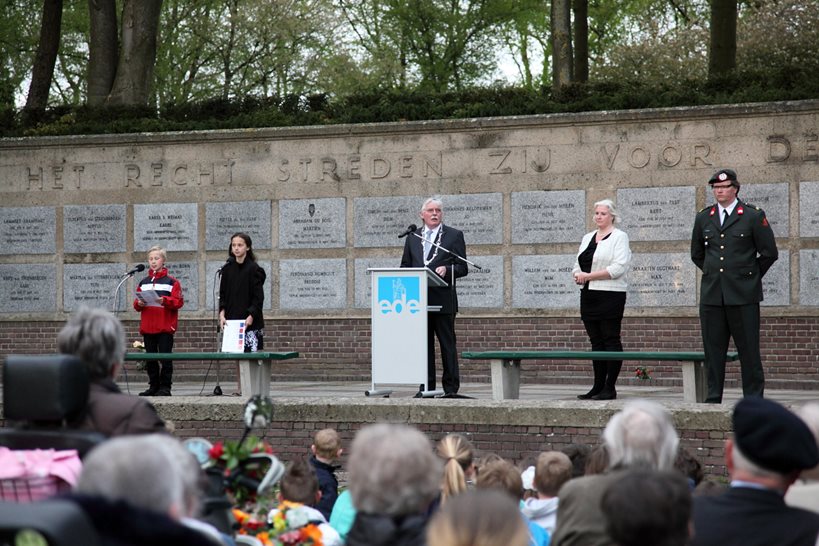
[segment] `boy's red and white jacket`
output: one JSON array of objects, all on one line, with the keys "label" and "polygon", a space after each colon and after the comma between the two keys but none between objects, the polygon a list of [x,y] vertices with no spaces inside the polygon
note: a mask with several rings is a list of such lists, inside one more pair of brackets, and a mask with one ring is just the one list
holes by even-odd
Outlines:
[{"label": "boy's red and white jacket", "polygon": [[164,267],[155,272],[150,271],[148,276],[141,280],[136,289],[137,293],[146,290],[155,290],[162,298],[162,307],[156,307],[148,306],[140,307],[138,298],[135,298],[133,303],[134,309],[141,312],[140,334],[175,333],[178,326],[178,309],[182,307],[184,303],[181,286],[178,280],[168,274],[168,269]]}]

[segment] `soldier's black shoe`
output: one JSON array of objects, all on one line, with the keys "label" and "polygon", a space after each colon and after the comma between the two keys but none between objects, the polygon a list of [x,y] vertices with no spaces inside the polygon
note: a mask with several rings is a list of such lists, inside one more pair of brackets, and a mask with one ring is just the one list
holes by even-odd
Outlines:
[{"label": "soldier's black shoe", "polygon": [[156,393],[156,396],[171,396],[171,391],[170,387],[160,387]]},{"label": "soldier's black shoe", "polygon": [[148,389],[140,393],[139,392],[139,396],[156,396],[158,392],[158,387],[149,387]]}]

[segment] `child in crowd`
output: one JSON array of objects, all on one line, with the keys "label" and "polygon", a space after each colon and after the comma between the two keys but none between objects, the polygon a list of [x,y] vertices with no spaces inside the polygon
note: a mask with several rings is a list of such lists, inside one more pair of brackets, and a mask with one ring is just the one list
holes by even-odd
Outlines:
[{"label": "child in crowd", "polygon": [[[521,503],[523,492],[523,485],[520,470],[510,462],[499,457],[495,457],[489,462],[481,465],[477,473],[476,486],[477,490],[499,490],[507,494],[517,504]],[[530,520],[519,510],[518,515],[525,523],[528,529],[529,539],[529,546],[548,546],[550,542],[550,535],[547,531]]]},{"label": "child in crowd", "polygon": [[465,436],[458,434],[449,434],[440,440],[436,446],[436,454],[444,461],[444,472],[440,505],[445,504],[448,499],[467,490],[467,482],[473,478],[475,472],[474,457],[474,447]]},{"label": "child in crowd", "polygon": [[463,493],[450,501],[432,518],[427,528],[427,546],[529,546],[529,534],[525,521],[520,516],[515,501],[503,492],[490,490],[484,491],[476,490]]},{"label": "child in crowd", "polygon": [[572,462],[566,454],[558,451],[548,451],[540,454],[535,465],[533,484],[538,496],[526,499],[522,511],[531,521],[541,526],[552,535],[555,529],[559,502],[558,493],[563,484],[571,479],[573,467]]},{"label": "child in crowd", "polygon": [[[159,246],[154,246],[149,249],[147,256],[149,267],[149,274],[138,283],[133,304],[134,309],[141,313],[140,332],[143,336],[146,353],[172,353],[174,336],[178,326],[178,311],[184,304],[181,285],[178,280],[170,276],[165,265],[167,258],[166,250]],[[162,360],[161,364],[155,360],[148,360],[146,366],[149,382],[148,389],[140,393],[140,396],[171,396],[173,365],[172,360]]]},{"label": "child in crowd", "polygon": [[321,542],[324,546],[341,546],[342,542],[338,533],[327,523],[325,518],[315,507],[321,496],[317,477],[310,463],[305,458],[301,458],[289,463],[280,483],[279,505],[268,514],[269,522],[273,525],[275,533],[287,533],[302,528],[311,528],[308,534],[314,531],[320,534]]},{"label": "child in crowd", "polygon": [[314,442],[311,446],[312,455],[309,461],[316,473],[321,497],[315,508],[321,512],[325,519],[329,520],[338,495],[338,480],[335,473],[340,467],[334,464],[341,456],[343,451],[338,433],[330,427],[317,432],[314,437]]}]

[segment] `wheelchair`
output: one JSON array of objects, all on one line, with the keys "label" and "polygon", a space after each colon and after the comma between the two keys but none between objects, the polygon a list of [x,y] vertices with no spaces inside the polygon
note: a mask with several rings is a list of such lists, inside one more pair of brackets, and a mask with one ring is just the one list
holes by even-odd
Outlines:
[{"label": "wheelchair", "polygon": [[[80,458],[84,457],[92,448],[105,440],[105,436],[95,432],[72,430],[70,425],[81,416],[87,402],[89,383],[86,367],[78,358],[66,355],[8,355],[3,366],[3,416],[7,427],[0,429],[0,445],[22,455],[29,450],[76,450]],[[0,546],[15,544],[33,544],[55,546],[95,545],[99,543],[97,535],[91,522],[84,512],[73,502],[57,498],[41,499],[69,491],[70,486],[52,476],[27,476],[0,480]]]}]

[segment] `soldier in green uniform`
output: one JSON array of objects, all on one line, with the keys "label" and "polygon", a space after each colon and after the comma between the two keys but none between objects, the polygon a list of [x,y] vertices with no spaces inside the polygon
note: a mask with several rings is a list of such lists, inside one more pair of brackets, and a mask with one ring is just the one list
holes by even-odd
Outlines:
[{"label": "soldier in green uniform", "polygon": [[764,378],[759,345],[760,313],[759,303],[763,300],[762,278],[779,256],[773,232],[763,210],[737,199],[740,186],[735,172],[729,168],[716,171],[709,181],[717,203],[701,210],[696,216],[691,240],[691,259],[702,271],[700,298],[700,316],[708,384],[706,403],[722,403],[725,371],[725,360],[730,338],[733,337],[740,358],[743,392],[744,396],[763,396]]}]

